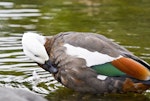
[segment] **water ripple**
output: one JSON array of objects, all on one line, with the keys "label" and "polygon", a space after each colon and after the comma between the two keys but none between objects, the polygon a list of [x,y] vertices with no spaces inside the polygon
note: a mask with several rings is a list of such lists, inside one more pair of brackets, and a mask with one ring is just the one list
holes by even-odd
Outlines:
[{"label": "water ripple", "polygon": [[15,3],[9,2],[0,2],[0,6],[2,6],[6,8],[12,8],[14,4]]},{"label": "water ripple", "polygon": [[37,16],[41,16],[41,14],[38,9],[6,9],[8,10],[4,9],[6,10],[0,10],[0,16],[1,18],[5,18],[6,16],[6,18],[11,17],[13,19],[21,19],[23,17],[30,17]]},{"label": "water ripple", "polygon": [[10,9],[6,10],[0,10],[1,15],[2,13],[5,14],[18,13],[27,13],[25,12],[29,13],[38,12],[40,11],[37,9]]},{"label": "water ripple", "polygon": [[24,17],[28,17],[37,16],[41,16],[41,14],[39,13],[21,13],[23,14],[19,13],[17,14],[0,14],[0,17],[11,17],[17,19],[14,17],[20,17],[18,18]]},{"label": "water ripple", "polygon": [[1,53],[0,58],[4,58],[13,56],[17,56],[20,55],[18,56],[25,54],[22,52],[11,52],[13,53],[2,54]]},{"label": "water ripple", "polygon": [[21,45],[20,47],[0,47],[0,50],[6,50],[4,51],[9,50],[15,50],[22,49]]}]

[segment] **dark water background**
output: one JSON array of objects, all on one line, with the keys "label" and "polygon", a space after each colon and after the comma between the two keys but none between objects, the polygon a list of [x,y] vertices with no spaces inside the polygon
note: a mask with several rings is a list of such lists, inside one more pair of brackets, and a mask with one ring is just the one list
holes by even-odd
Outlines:
[{"label": "dark water background", "polygon": [[70,31],[87,32],[91,32],[103,34],[116,42],[121,45],[122,45],[141,58],[150,63],[150,4],[150,0],[0,0],[0,86],[3,87],[19,88],[23,89],[30,90],[43,95],[47,98],[52,101],[116,101],[145,101],[149,100],[150,96],[149,91],[143,94],[131,94],[119,95],[121,94],[113,95],[86,95],[82,96],[81,94],[72,91],[64,87],[56,81],[54,79],[51,75],[40,68],[34,63],[26,57],[22,51],[21,40],[22,34],[27,31],[31,31],[44,34],[42,35],[52,35],[56,34],[60,32]]}]

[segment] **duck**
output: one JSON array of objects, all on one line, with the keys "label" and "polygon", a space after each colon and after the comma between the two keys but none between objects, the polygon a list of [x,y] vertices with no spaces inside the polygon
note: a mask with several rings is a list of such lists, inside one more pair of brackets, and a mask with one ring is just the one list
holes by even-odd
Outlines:
[{"label": "duck", "polygon": [[31,32],[27,32],[23,34],[22,40],[22,44],[23,50],[26,56],[36,63],[45,70],[52,74],[54,78],[59,82],[66,87],[78,92],[83,93],[99,94],[118,93],[126,93],[130,92],[137,93],[142,93],[150,88],[150,65],[145,61],[136,56],[131,52],[122,46],[111,40],[103,35],[95,33],[79,32],[61,32],[53,36],[45,36],[35,33]]}]

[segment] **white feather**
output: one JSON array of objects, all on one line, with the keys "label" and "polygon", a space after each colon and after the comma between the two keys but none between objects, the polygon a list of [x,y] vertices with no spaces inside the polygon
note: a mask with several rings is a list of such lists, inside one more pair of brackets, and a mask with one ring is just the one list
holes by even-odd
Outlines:
[{"label": "white feather", "polygon": [[108,77],[104,75],[97,75],[97,79],[104,80]]},{"label": "white feather", "polygon": [[42,64],[46,63],[44,62],[49,59],[49,57],[45,49],[44,45],[46,41],[45,37],[41,35],[35,33],[29,32],[28,33],[24,33],[22,40],[22,44],[24,53],[31,59],[38,63]]},{"label": "white feather", "polygon": [[103,64],[109,62],[113,61],[113,60],[118,59],[113,57],[112,57],[106,54],[103,54],[96,51],[94,52],[92,52],[84,48],[80,47],[76,47],[72,45],[68,44],[64,44],[64,45],[67,49],[66,48],[66,53],[69,55],[77,57],[82,58],[86,60],[86,65],[89,67],[95,65]]}]

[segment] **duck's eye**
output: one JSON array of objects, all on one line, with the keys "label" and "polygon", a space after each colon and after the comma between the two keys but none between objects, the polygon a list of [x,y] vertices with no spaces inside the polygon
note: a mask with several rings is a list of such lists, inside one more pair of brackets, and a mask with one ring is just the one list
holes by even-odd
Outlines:
[{"label": "duck's eye", "polygon": [[35,54],[34,56],[36,57],[40,57],[40,56]]}]

